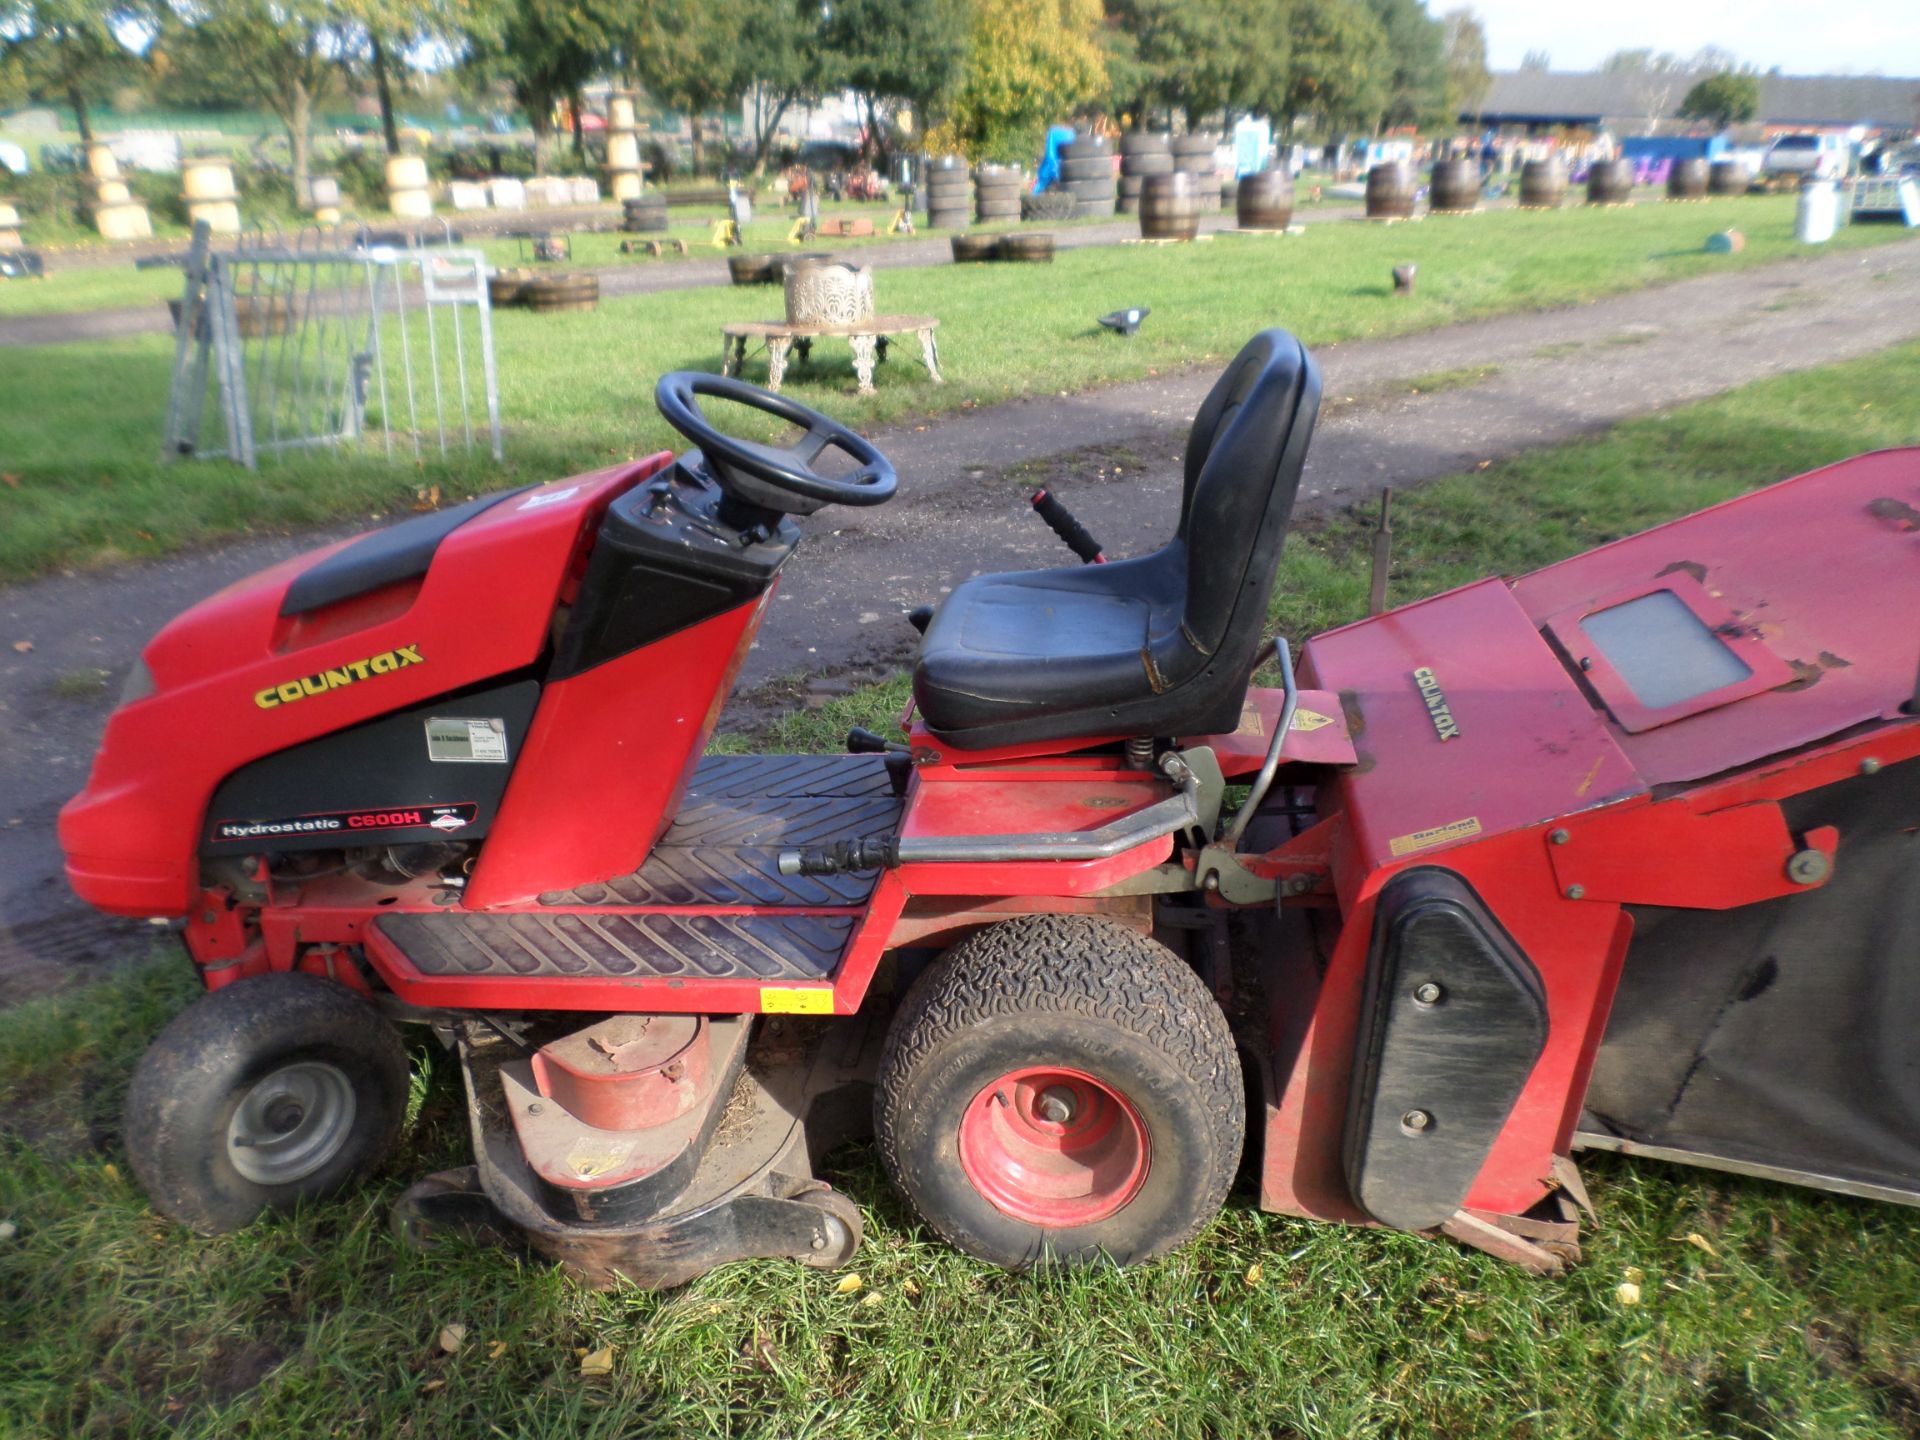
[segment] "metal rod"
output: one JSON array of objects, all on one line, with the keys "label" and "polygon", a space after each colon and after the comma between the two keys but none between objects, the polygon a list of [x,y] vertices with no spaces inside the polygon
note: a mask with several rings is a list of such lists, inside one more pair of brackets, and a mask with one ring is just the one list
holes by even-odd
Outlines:
[{"label": "metal rod", "polygon": [[1282,672],[1283,700],[1282,712],[1262,767],[1245,802],[1235,817],[1227,833],[1229,844],[1236,846],[1270,788],[1279,765],[1298,705],[1298,693],[1288,643],[1284,637],[1276,637],[1274,644],[1277,659]]}]

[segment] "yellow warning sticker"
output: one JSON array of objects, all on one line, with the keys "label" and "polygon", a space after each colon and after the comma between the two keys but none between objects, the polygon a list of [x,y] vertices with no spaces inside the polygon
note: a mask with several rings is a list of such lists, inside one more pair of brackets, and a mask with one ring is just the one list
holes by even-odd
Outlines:
[{"label": "yellow warning sticker", "polygon": [[835,1005],[832,988],[798,987],[768,987],[762,987],[760,994],[762,1013],[797,1014],[832,1014]]},{"label": "yellow warning sticker", "polygon": [[1391,854],[1396,857],[1478,835],[1483,831],[1478,817],[1468,817],[1391,839],[1389,845]]},{"label": "yellow warning sticker", "polygon": [[[1332,724],[1334,720],[1329,716],[1303,707],[1296,709],[1289,732],[1311,732]],[[1262,736],[1265,732],[1264,718],[1255,702],[1249,701],[1244,704],[1240,722],[1235,733],[1250,736]]]}]

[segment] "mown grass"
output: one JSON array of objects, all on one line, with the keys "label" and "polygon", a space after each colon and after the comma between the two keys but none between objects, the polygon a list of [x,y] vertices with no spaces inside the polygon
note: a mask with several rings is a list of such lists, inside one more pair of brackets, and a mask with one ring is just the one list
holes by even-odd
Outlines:
[{"label": "mown grass", "polygon": [[[365,1192],[217,1240],[197,1240],[153,1217],[128,1175],[117,1120],[127,1073],[147,1038],[195,992],[179,960],[0,1016],[0,1217],[18,1228],[0,1252],[0,1436],[685,1436],[1384,1437],[1789,1437],[1900,1440],[1920,1430],[1920,1213],[1603,1155],[1582,1162],[1601,1215],[1579,1269],[1545,1282],[1448,1244],[1261,1215],[1243,1189],[1195,1245],[1148,1270],[1011,1276],[967,1260],[923,1232],[862,1146],[832,1156],[829,1176],[864,1207],[868,1236],[852,1267],[860,1287],[780,1261],[729,1266],[672,1295],[583,1292],[549,1269],[488,1252],[410,1253],[388,1237],[385,1208],[411,1177],[465,1159],[464,1105],[446,1060],[420,1050],[421,1102],[386,1177]],[[1399,497],[1393,599],[1403,602],[1494,570],[1518,571],[1850,453],[1920,435],[1920,344],[1775,381]],[[1296,637],[1364,610],[1365,516],[1346,514],[1299,529],[1275,593],[1274,621]],[[828,748],[850,723],[883,724],[904,696],[898,680],[778,720],[762,738],[774,746]],[[612,1374],[583,1377],[580,1353],[613,1346]],[[442,1326],[468,1327],[457,1355],[435,1347]]]},{"label": "mown grass", "polygon": [[[812,369],[789,373],[791,393],[861,427],[1036,394],[1077,391],[1188,366],[1219,365],[1259,326],[1285,324],[1313,344],[1406,331],[1504,311],[1567,304],[1639,286],[1798,254],[1791,235],[1792,201],[1783,197],[1607,211],[1510,212],[1392,227],[1336,223],[1277,241],[1220,240],[1174,250],[1119,246],[1064,252],[1052,267],[952,266],[882,272],[877,281],[882,309],[938,315],[946,385],[932,386],[907,347],[878,372],[878,394],[856,398],[846,352],[824,344]],[[56,567],[107,563],[243,533],[387,513],[432,485],[448,500],[512,482],[553,478],[675,443],[651,405],[652,382],[671,368],[716,368],[721,325],[779,312],[777,292],[718,288],[609,300],[595,313],[501,313],[496,328],[509,461],[501,468],[480,457],[406,465],[351,451],[264,462],[257,476],[216,461],[162,466],[158,452],[172,340],[159,336],[8,351],[9,389],[0,424],[0,566],[0,583]],[[1118,341],[1093,320],[1119,304],[1150,304],[1155,312],[1136,340]],[[1741,256],[1708,256],[1699,247],[1707,233],[1737,221],[1750,240]],[[1405,258],[1422,264],[1419,294],[1393,299],[1388,270]],[[1856,226],[1833,242],[1841,247],[1887,242],[1897,231]],[[747,379],[764,377],[762,361],[749,360]]]}]

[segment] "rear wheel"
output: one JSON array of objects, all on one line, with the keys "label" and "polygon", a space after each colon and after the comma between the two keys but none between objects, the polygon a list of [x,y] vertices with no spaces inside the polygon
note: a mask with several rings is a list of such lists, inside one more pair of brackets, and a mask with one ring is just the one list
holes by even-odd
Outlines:
[{"label": "rear wheel", "polygon": [[201,999],[169,1023],[137,1066],[128,1091],[124,1126],[130,1160],[157,1211],[207,1235],[241,1228],[261,1213],[337,1192],[369,1174],[388,1153],[405,1115],[409,1069],[405,1048],[391,1026],[368,1002],[335,983],[303,974],[275,973],[237,982]]},{"label": "rear wheel", "polygon": [[1001,922],[957,945],[914,984],[892,1028],[880,1066],[875,1128],[888,1172],[931,1226],[950,1242],[975,1256],[1017,1269],[1045,1260],[1132,1263],[1153,1258],[1185,1242],[1220,1209],[1237,1168],[1246,1120],[1240,1066],[1225,1018],[1199,978],[1171,952],[1120,924],[1102,917],[1042,915]]}]

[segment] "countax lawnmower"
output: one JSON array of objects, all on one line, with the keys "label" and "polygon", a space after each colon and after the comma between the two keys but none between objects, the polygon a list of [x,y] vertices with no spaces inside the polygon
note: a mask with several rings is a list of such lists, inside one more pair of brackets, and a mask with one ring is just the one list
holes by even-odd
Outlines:
[{"label": "countax lawnmower", "polygon": [[[61,834],[73,887],[108,912],[177,918],[209,993],[166,1027],[132,1079],[125,1132],[134,1167],[161,1213],[210,1233],[367,1176],[401,1128],[410,1066],[395,1024],[425,1025],[459,1057],[475,1164],[416,1183],[395,1214],[414,1240],[481,1234],[555,1258],[593,1280],[669,1286],[741,1256],[842,1264],[861,1242],[860,1210],[814,1173],[827,1148],[870,1129],[891,1177],[940,1236],[993,1263],[1144,1261],[1184,1242],[1221,1207],[1249,1143],[1265,1209],[1449,1237],[1546,1273],[1578,1256],[1581,1147],[1627,1151],[1909,1204],[1920,1199],[1920,909],[1914,623],[1920,608],[1920,450],[1865,454],[1519,578],[1485,580],[1312,638],[1296,666],[1262,631],[1321,389],[1314,361],[1289,334],[1266,331],[1235,357],[1195,417],[1174,538],[1143,557],[967,579],[928,613],[897,738],[855,732],[844,755],[706,755],[717,717],[799,535],[793,516],[889,499],[895,471],[869,441],[794,400],[709,374],[668,374],[656,400],[694,450],[479,499],[317,551],[230,587],[168,625],[146,648]],[[740,438],[712,424],[701,398],[740,402],[802,432],[784,447]]]}]

